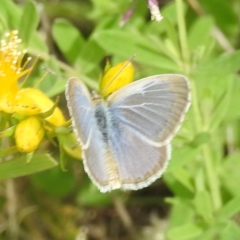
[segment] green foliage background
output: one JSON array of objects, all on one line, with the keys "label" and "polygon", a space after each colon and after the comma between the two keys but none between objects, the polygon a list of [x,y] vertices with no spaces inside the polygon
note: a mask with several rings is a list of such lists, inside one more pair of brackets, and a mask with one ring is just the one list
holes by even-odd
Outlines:
[{"label": "green foliage background", "polygon": [[[39,86],[44,93],[51,97],[61,94],[60,108],[68,115],[63,94],[67,78],[74,76],[80,78],[91,88],[97,88],[99,76],[106,56],[110,56],[113,64],[126,60],[133,54],[137,54],[134,60],[137,78],[163,73],[179,73],[187,75],[191,82],[192,104],[182,128],[173,141],[172,157],[168,167],[162,178],[148,188],[134,192],[126,192],[116,191],[110,194],[101,194],[89,180],[82,168],[82,163],[71,158],[62,149],[60,155],[58,147],[49,147],[48,152],[52,155],[39,155],[31,162],[31,166],[25,167],[25,155],[18,159],[0,164],[0,179],[5,179],[1,182],[0,197],[0,239],[143,239],[196,240],[205,239],[236,240],[240,239],[240,81],[239,73],[240,67],[240,27],[240,2],[236,0],[189,0],[161,1],[161,12],[164,18],[160,23],[148,20],[150,14],[145,1],[139,0],[133,15],[123,27],[118,26],[122,16],[133,4],[129,1],[118,0],[112,1],[97,0],[87,1],[22,1],[0,0],[0,36],[13,29],[18,29],[23,45],[31,56],[39,56],[39,63],[35,72],[28,83],[31,87],[45,74],[41,66],[46,66],[56,72],[61,78],[49,74]],[[67,172],[62,171],[57,162],[67,162]],[[35,173],[48,168],[53,169],[39,173]],[[7,154],[1,149],[0,157]],[[24,175],[28,176],[13,179]]]}]

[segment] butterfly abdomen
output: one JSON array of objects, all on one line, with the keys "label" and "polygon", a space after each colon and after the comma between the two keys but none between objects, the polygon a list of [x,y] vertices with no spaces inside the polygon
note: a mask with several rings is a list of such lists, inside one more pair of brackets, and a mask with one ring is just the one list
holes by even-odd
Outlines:
[{"label": "butterfly abdomen", "polygon": [[110,135],[109,133],[112,125],[111,118],[109,115],[108,109],[107,105],[103,102],[100,102],[95,105],[94,110],[94,115],[96,120],[96,124],[100,134],[103,141],[103,143],[102,147],[104,150],[104,158],[109,185],[111,190],[115,189],[120,188],[121,184],[120,175],[119,177],[118,167],[116,164],[111,148],[110,149],[109,144],[110,138],[109,140]]}]

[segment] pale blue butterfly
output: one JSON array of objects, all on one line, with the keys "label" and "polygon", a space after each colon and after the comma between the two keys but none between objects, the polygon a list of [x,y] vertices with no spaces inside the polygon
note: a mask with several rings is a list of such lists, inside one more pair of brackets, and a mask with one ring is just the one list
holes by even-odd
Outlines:
[{"label": "pale blue butterfly", "polygon": [[126,190],[135,190],[140,189],[149,185],[162,175],[170,158],[171,150],[170,141],[177,132],[190,105],[190,93],[188,80],[184,75],[170,74],[152,76],[136,81],[123,87],[110,95],[106,101],[96,94],[91,95],[86,87],[82,82],[75,78],[70,78],[67,83],[66,96],[74,130],[82,147],[84,168],[95,185],[99,188],[101,192],[105,192],[120,188]]}]

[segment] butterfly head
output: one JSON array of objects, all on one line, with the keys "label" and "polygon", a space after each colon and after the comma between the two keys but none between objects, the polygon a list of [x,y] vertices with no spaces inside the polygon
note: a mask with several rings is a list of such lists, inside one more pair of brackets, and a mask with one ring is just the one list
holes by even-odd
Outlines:
[{"label": "butterfly head", "polygon": [[96,91],[92,91],[91,96],[92,101],[96,103],[98,102],[102,102],[103,101],[103,97],[98,93]]}]

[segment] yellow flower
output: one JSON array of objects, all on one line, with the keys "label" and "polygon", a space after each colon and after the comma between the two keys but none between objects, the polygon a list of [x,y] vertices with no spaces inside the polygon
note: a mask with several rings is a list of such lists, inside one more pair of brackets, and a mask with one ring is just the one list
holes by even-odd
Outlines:
[{"label": "yellow flower", "polygon": [[[16,99],[16,103],[14,108],[15,112],[28,116],[33,115],[40,113],[43,113],[49,110],[53,107],[54,103],[51,99],[46,96],[43,92],[37,89],[33,88],[22,88],[18,93]],[[61,111],[57,106],[54,110],[53,114],[45,119],[47,121],[55,126],[60,126],[64,125],[65,121],[65,119]]]},{"label": "yellow flower", "polygon": [[32,152],[38,147],[42,140],[44,136],[44,129],[41,122],[40,121],[37,117],[29,117],[18,124],[15,131],[15,137],[16,145],[19,151],[22,152],[29,153],[27,152]]},{"label": "yellow flower", "polygon": [[[7,113],[15,113],[26,116],[30,116],[45,112],[49,110],[53,107],[54,103],[51,99],[47,97],[44,93],[37,89],[33,88],[18,88],[18,82],[19,78],[25,75],[31,71],[31,68],[25,69],[27,63],[28,63],[30,59],[29,57],[23,66],[22,62],[25,55],[27,51],[20,51],[18,50],[21,39],[18,38],[18,31],[12,31],[11,33],[7,33],[5,37],[1,42],[0,53],[0,111],[3,111]],[[47,121],[56,126],[60,126],[65,123],[65,119],[60,109],[56,107],[52,115],[46,118],[46,122]]]},{"label": "yellow flower", "polygon": [[124,61],[110,68],[104,75],[100,82],[100,90],[103,96],[106,97],[115,91],[133,81],[134,73],[134,69],[131,62],[129,61]]},{"label": "yellow flower", "polygon": [[[19,84],[18,80],[24,76],[26,77],[31,71],[33,69],[26,67],[30,60],[29,57],[23,64],[23,59],[25,59],[26,50],[20,51],[19,48],[19,44],[22,40],[18,38],[18,31],[13,31],[6,34],[4,39],[0,42],[0,114],[2,112],[9,113],[9,121],[4,125],[7,127],[12,127],[11,123],[16,124],[16,121],[10,121],[11,116],[16,118],[14,119],[20,121],[17,125],[15,131],[14,136],[17,147],[20,152],[24,152],[26,153],[34,151],[42,141],[45,134],[50,132],[54,134],[54,130],[51,126],[61,126],[65,124],[65,119],[59,108],[55,106],[54,102],[42,92],[40,90],[33,88],[22,88]],[[51,125],[45,125],[46,122],[51,123]],[[21,121],[20,119],[25,119]]]},{"label": "yellow flower", "polygon": [[[18,31],[13,31],[5,35],[5,39],[1,40],[0,47],[0,105],[0,110],[8,113],[12,113],[15,99],[18,89],[19,89],[17,83],[18,83],[18,79],[26,74],[32,70],[30,68],[24,69],[26,65],[22,66],[22,60],[25,55],[26,51],[19,51],[18,48],[19,44],[22,40],[17,37]],[[30,60],[29,58],[26,63]]]}]

